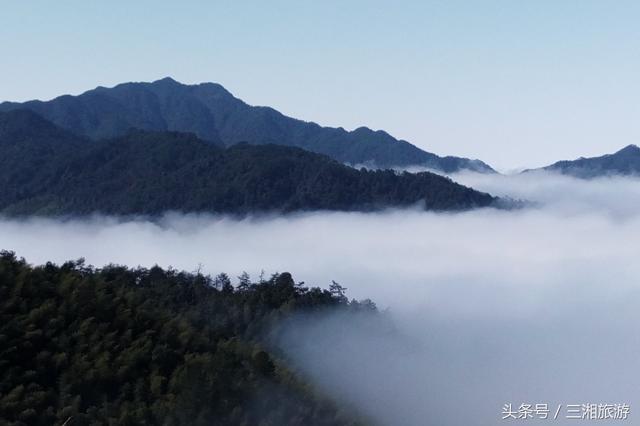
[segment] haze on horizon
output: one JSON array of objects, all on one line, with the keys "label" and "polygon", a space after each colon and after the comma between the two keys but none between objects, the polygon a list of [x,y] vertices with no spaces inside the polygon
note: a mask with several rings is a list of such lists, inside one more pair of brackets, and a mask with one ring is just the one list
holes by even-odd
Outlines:
[{"label": "haze on horizon", "polygon": [[244,3],[191,1],[187,2],[111,2],[102,4],[73,1],[63,2],[4,2],[0,19],[1,53],[6,65],[0,70],[0,100],[49,99],[62,94],[78,94],[99,85],[109,86],[128,81],[149,81],[168,76],[185,83],[216,81],[250,104],[271,106],[292,117],[350,129],[362,126],[381,129],[436,154],[479,158],[500,170],[547,165],[558,160],[609,153],[640,140],[639,103],[640,83],[636,77],[639,68],[640,4],[628,0],[611,3],[593,1],[485,2],[406,1],[395,5],[379,1],[327,2],[322,3],[285,1]]}]

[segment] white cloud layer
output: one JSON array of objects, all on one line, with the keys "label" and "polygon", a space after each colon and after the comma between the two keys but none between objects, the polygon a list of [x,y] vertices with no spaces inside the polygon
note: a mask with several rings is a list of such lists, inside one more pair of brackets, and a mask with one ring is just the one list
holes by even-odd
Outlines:
[{"label": "white cloud layer", "polygon": [[[435,214],[409,210],[371,214],[349,213],[311,213],[294,216],[236,220],[222,217],[169,215],[157,222],[96,217],[64,221],[37,219],[0,221],[0,248],[10,249],[34,263],[85,257],[90,264],[162,265],[194,271],[201,263],[205,271],[215,273],[223,271],[236,275],[245,270],[255,277],[260,272],[289,271],[309,284],[327,286],[333,278],[348,288],[349,297],[374,299],[380,307],[388,308],[398,334],[370,325],[369,320],[349,321],[334,316],[296,322],[283,344],[303,373],[309,374],[324,390],[354,405],[383,424],[405,425],[499,426],[503,403],[581,404],[586,403],[627,403],[640,411],[640,336],[637,332],[640,316],[640,181],[629,179],[607,179],[591,181],[537,174],[513,176],[459,175],[455,179],[491,193],[538,201],[537,207],[513,211],[480,210],[455,214]],[[537,423],[564,424],[563,420],[544,420]]]}]

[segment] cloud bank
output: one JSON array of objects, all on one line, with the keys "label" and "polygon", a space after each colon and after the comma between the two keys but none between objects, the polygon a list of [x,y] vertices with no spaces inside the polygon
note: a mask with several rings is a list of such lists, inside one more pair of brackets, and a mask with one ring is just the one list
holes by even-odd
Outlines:
[{"label": "cloud bank", "polygon": [[[588,181],[550,175],[490,176],[456,175],[459,182],[496,194],[536,201],[535,207],[512,211],[481,210],[454,214],[436,214],[410,210],[375,213],[312,213],[283,217],[265,217],[240,220],[202,215],[167,215],[159,221],[97,217],[63,221],[37,219],[0,221],[0,248],[11,249],[35,264],[83,257],[91,264],[159,265],[215,273],[224,271],[230,274],[289,271],[308,284],[326,286],[334,279],[347,287],[349,297],[372,299],[386,309],[393,327],[369,318],[330,316],[301,319],[290,324],[278,343],[304,374],[310,376],[322,389],[386,425],[493,426],[510,422],[501,420],[502,404],[548,403],[554,410],[557,404],[628,403],[640,411],[640,387],[635,379],[640,373],[640,337],[637,332],[640,316],[640,181],[629,179],[607,179]],[[527,420],[527,424],[565,424],[561,420]]]}]

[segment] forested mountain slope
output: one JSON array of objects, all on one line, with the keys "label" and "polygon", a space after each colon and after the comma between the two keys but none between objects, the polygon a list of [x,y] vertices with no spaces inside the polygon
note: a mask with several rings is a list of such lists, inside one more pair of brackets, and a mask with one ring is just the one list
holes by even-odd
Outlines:
[{"label": "forested mountain slope", "polygon": [[295,283],[290,274],[283,273],[253,283],[243,275],[235,288],[224,273],[215,278],[156,267],[132,269],[111,265],[97,270],[77,261],[33,267],[10,252],[0,252],[0,424],[8,426],[163,425],[171,426],[252,425],[349,425],[364,424],[357,414],[322,395],[289,368],[287,360],[263,343],[265,337],[279,321],[298,313],[331,309],[353,312],[376,312],[373,303],[347,302],[340,288],[334,285],[332,292]]},{"label": "forested mountain slope", "polygon": [[598,157],[582,158],[570,161],[560,161],[540,169],[528,170],[528,172],[539,170],[550,171],[582,178],[591,178],[607,176],[624,175],[640,175],[640,148],[635,145],[629,145],[624,148],[612,154],[603,155]]},{"label": "forested mountain slope", "polygon": [[465,170],[484,172],[494,172],[489,166],[481,161],[451,156],[443,157],[424,151],[406,141],[396,139],[383,131],[374,131],[363,126],[351,132],[340,128],[322,127],[315,123],[290,118],[271,108],[251,106],[236,98],[219,84],[209,83],[194,85],[185,85],[168,78],[149,83],[125,83],[112,88],[99,87],[77,96],[64,95],[49,101],[31,101],[23,103],[3,102],[0,106],[0,111],[26,108],[36,112],[66,130],[94,139],[111,138],[124,135],[131,127],[145,130],[193,132],[203,140],[228,146],[242,142],[254,144],[278,144],[298,147],[314,152],[325,154],[343,163],[372,165],[383,168],[394,167],[423,166],[447,173]]},{"label": "forested mountain slope", "polygon": [[172,132],[150,132],[134,130],[119,138],[98,141],[84,140],[58,128],[30,111],[0,113],[0,169],[0,212],[17,215],[65,215],[98,213],[155,215],[168,211],[245,214],[265,212],[286,212],[308,210],[330,210],[359,211],[421,204],[429,210],[455,210],[494,205],[496,198],[455,183],[447,178],[430,173],[413,174],[353,169],[322,155],[287,146],[238,144],[226,149],[204,142],[192,134]]}]

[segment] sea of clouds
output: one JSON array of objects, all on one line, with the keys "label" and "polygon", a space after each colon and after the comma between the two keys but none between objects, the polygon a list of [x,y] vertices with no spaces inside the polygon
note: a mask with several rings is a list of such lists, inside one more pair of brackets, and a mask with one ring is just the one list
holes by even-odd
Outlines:
[{"label": "sea of clouds", "polygon": [[[252,275],[288,271],[309,285],[327,286],[333,279],[348,288],[348,297],[370,298],[388,312],[385,320],[348,317],[338,314],[301,318],[287,325],[277,345],[324,391],[384,425],[496,426],[502,424],[566,424],[567,405],[621,403],[631,404],[630,424],[640,408],[640,335],[637,331],[640,318],[640,179],[608,178],[587,181],[549,174],[531,173],[513,176],[466,174],[453,176],[456,181],[493,194],[532,201],[529,207],[512,211],[485,209],[453,214],[398,210],[375,213],[308,213],[286,216],[253,217],[241,220],[217,216],[168,214],[157,221],[98,217],[63,220],[41,219],[0,219],[0,249],[10,249],[35,264],[81,258],[96,266],[112,263],[148,266],[155,264],[236,276],[245,270]],[[517,409],[520,404],[548,404],[551,418],[561,403],[558,420],[502,420],[505,403]]]}]

